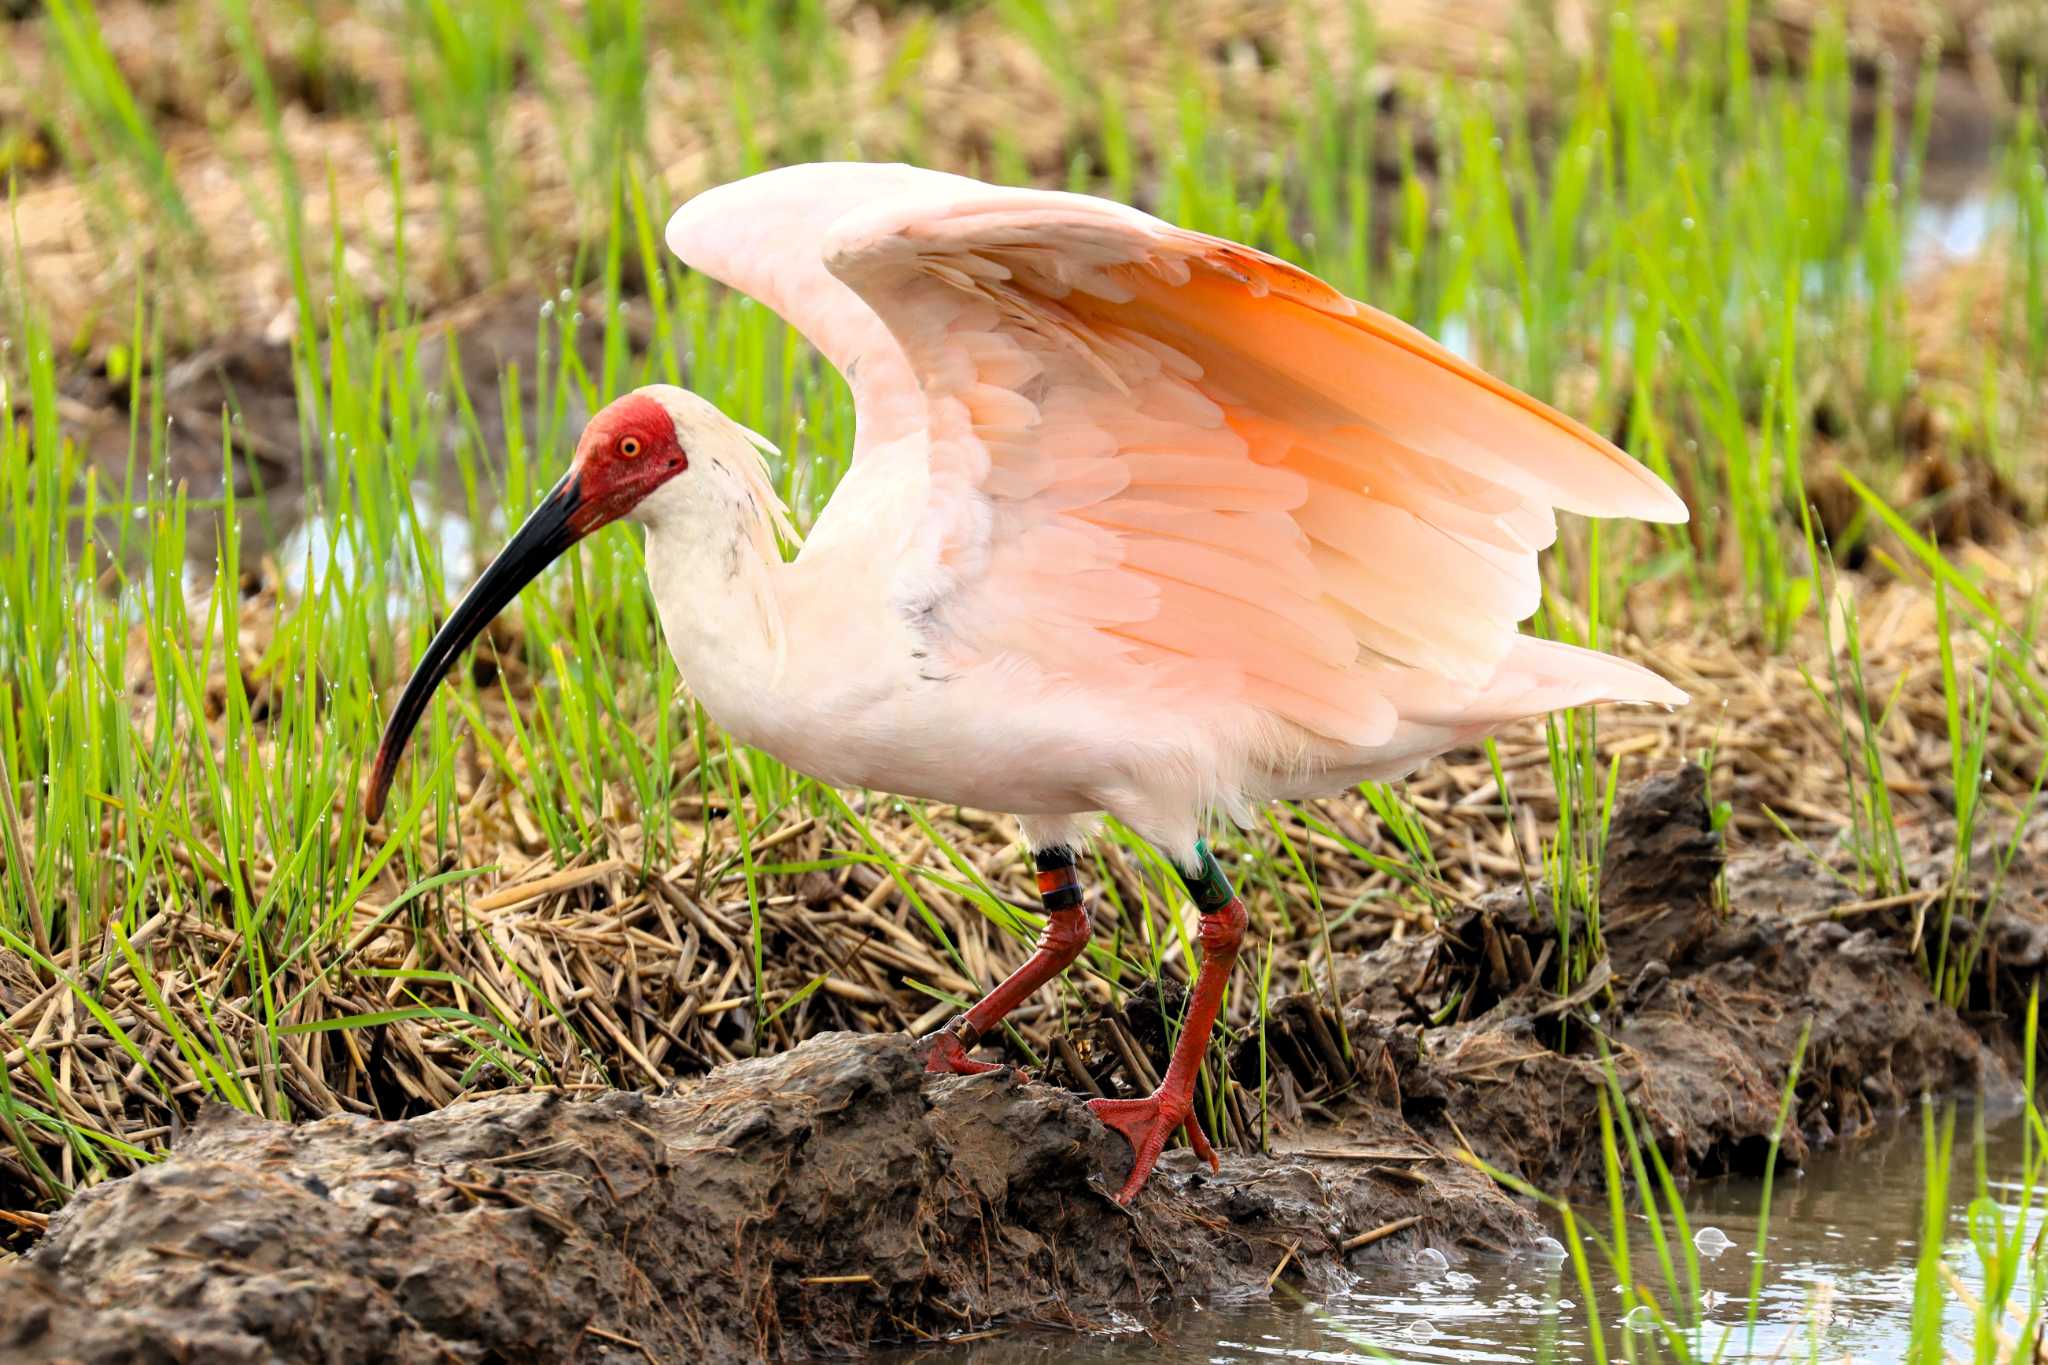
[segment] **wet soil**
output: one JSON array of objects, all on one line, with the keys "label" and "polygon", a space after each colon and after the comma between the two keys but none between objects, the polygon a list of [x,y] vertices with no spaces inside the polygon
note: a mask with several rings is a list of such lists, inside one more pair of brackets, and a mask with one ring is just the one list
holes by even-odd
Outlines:
[{"label": "wet soil", "polygon": [[[1607,952],[1563,998],[1541,986],[1559,941],[1546,891],[1503,890],[1449,925],[1439,938],[1384,946],[1358,965],[1363,1028],[1377,1030],[1403,1114],[1433,1141],[1466,1144],[1490,1163],[1547,1189],[1577,1188],[1603,1179],[1597,1098],[1610,1071],[1674,1173],[1684,1178],[1760,1173],[1789,1072],[1806,1038],[1784,1155],[1796,1163],[1810,1147],[1869,1130],[1922,1094],[2011,1092],[2018,1076],[2016,1038],[2028,991],[2048,956],[2048,925],[2039,896],[2017,896],[1992,913],[1969,1016],[1947,1007],[1930,992],[1912,943],[1933,951],[1938,889],[1868,902],[1798,850],[1785,849],[1729,866],[1721,909],[1719,840],[1710,827],[1696,768],[1647,779],[1622,804],[1611,839],[1602,918]],[[1457,990],[1460,1023],[1434,1029],[1384,1022],[1444,1008]]]},{"label": "wet soil", "polygon": [[[1800,1035],[1808,1036],[1784,1157],[1874,1126],[1916,1095],[2010,1091],[2017,1069],[2018,1008],[2048,958],[2047,828],[2024,839],[1962,1014],[1931,996],[1914,953],[1939,931],[1929,895],[1861,903],[1814,865],[1772,855],[1724,869],[1696,768],[1641,783],[1616,811],[1604,908],[1607,953],[1568,995],[1550,991],[1560,939],[1541,891],[1504,890],[1444,927],[1342,964],[1342,1015],[1309,996],[1275,1001],[1268,1058],[1298,1103],[1278,1118],[1272,1155],[1230,1155],[1217,1175],[1174,1151],[1130,1211],[1108,1199],[1129,1155],[1069,1091],[1004,1072],[977,1078],[926,1077],[906,1035],[829,1034],[660,1093],[504,1094],[399,1123],[343,1116],[295,1127],[210,1109],[158,1166],[87,1191],[54,1218],[47,1238],[0,1276],[0,1354],[19,1361],[736,1359],[845,1352],[876,1342],[958,1335],[999,1320],[1091,1327],[1188,1300],[1265,1294],[1280,1277],[1323,1293],[1380,1259],[1431,1244],[1451,1254],[1513,1254],[1541,1233],[1531,1212],[1459,1158],[1463,1152],[1552,1189],[1597,1179],[1603,1056],[1664,1156],[1681,1176],[1760,1167]],[[1085,1068],[1102,1041],[1082,1028],[1061,1051]]]}]

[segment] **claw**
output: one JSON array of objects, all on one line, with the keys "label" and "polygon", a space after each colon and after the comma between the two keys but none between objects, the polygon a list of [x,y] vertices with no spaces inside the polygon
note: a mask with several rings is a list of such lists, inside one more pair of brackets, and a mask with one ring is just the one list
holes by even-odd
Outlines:
[{"label": "claw", "polygon": [[977,1075],[1005,1069],[1002,1064],[977,1061],[971,1058],[959,1038],[950,1032],[941,1031],[926,1036],[919,1042],[926,1047],[926,1072],[968,1075]]},{"label": "claw", "polygon": [[1119,1204],[1128,1204],[1145,1184],[1169,1138],[1178,1129],[1186,1129],[1193,1151],[1215,1171],[1221,1165],[1192,1111],[1191,1097],[1171,1095],[1164,1089],[1142,1099],[1095,1099],[1086,1105],[1104,1124],[1125,1136],[1133,1150],[1133,1165],[1128,1179],[1115,1198]]}]

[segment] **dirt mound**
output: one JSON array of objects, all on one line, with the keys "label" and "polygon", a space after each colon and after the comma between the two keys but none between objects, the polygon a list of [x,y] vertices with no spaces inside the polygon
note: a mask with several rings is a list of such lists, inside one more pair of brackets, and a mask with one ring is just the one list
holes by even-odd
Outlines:
[{"label": "dirt mound", "polygon": [[777,1057],[740,1063],[668,1096],[619,1093],[577,1102],[543,1094],[499,1097],[398,1124],[339,1117],[295,1128],[215,1108],[164,1164],[81,1195],[28,1260],[0,1278],[0,1344],[10,1360],[292,1360],[603,1359],[612,1356],[733,1359],[847,1349],[873,1339],[954,1332],[998,1317],[1086,1325],[1122,1306],[1261,1285],[1294,1247],[1298,1274],[1329,1288],[1347,1237],[1438,1205],[1437,1225],[1507,1242],[1533,1235],[1527,1215],[1470,1172],[1448,1167],[1430,1187],[1333,1178],[1326,1164],[1303,1158],[1233,1161],[1216,1177],[1175,1153],[1134,1213],[1113,1204],[1103,1181],[1129,1158],[1074,1097],[1003,1074],[926,1079],[905,1036],[834,1034]]},{"label": "dirt mound", "polygon": [[1808,1037],[1784,1154],[1797,1162],[1810,1146],[1862,1131],[1919,1096],[2015,1089],[2017,1032],[2028,988],[2047,959],[2038,896],[1995,912],[1976,992],[1988,1006],[1973,1024],[1934,997],[1913,951],[1914,905],[1927,906],[1932,895],[1900,897],[1895,905],[1860,903],[1807,856],[1788,850],[1730,865],[1721,909],[1719,842],[1711,830],[1699,769],[1690,767],[1642,782],[1620,804],[1610,836],[1602,912],[1606,954],[1565,999],[1538,983],[1559,938],[1547,891],[1496,893],[1432,940],[1385,946],[1359,964],[1367,999],[1398,992],[1401,1007],[1367,1013],[1361,1024],[1458,1008],[1463,1022],[1421,1031],[1381,1027],[1405,1116],[1429,1137],[1469,1142],[1487,1161],[1549,1189],[1574,1187],[1602,1179],[1597,1099],[1611,1069],[1670,1167],[1680,1177],[1759,1172],[1802,1033]]},{"label": "dirt mound", "polygon": [[[1183,1298],[1264,1293],[1280,1275],[1325,1293],[1368,1259],[1424,1244],[1511,1254],[1541,1231],[1530,1213],[1456,1158],[1465,1151],[1552,1188],[1599,1176],[1597,1099],[1611,1064],[1650,1136],[1681,1175],[1753,1168],[1761,1162],[1799,1036],[1810,1035],[1786,1155],[1858,1129],[1918,1094],[2011,1086],[2011,1004],[2039,977],[2048,931],[2034,891],[1996,919],[1971,1020],[1929,994],[1912,949],[1928,930],[1908,904],[1855,904],[1834,881],[1780,858],[1723,870],[1696,769],[1645,782],[1623,801],[1610,839],[1603,957],[1562,997],[1546,989],[1558,928],[1541,891],[1502,893],[1444,928],[1346,963],[1343,1015],[1306,996],[1275,1002],[1271,1054],[1298,1100],[1273,1156],[1229,1156],[1216,1176],[1174,1151],[1131,1211],[1107,1198],[1129,1155],[1072,1094],[1007,1073],[927,1078],[906,1035],[831,1034],[659,1094],[501,1095],[399,1123],[342,1116],[294,1127],[211,1109],[162,1164],[85,1192],[22,1262],[0,1272],[0,1354],[21,1361],[737,1359],[853,1351],[873,1341],[969,1332],[996,1319],[1086,1326]],[[2014,885],[2036,888],[2037,850]]]}]

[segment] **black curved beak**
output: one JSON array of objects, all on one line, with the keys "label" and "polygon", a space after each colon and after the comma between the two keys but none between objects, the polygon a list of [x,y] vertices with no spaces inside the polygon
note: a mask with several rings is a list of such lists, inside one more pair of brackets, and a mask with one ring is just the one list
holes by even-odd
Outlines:
[{"label": "black curved beak", "polygon": [[551,490],[486,569],[433,637],[388,719],[365,797],[364,810],[368,822],[375,823],[381,816],[397,764],[432,695],[455,660],[523,587],[585,534],[571,523],[583,502],[577,471],[573,467]]}]

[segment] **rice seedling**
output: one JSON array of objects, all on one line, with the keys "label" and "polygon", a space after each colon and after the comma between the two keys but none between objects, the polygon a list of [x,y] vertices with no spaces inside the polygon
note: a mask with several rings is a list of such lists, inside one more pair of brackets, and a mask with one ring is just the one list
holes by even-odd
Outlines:
[{"label": "rice seedling", "polygon": [[[2004,160],[2004,171],[2015,208],[2015,240],[2012,251],[2018,270],[2017,286],[2009,297],[2021,313],[2030,377],[2038,381],[2048,360],[2048,153],[2044,148],[2038,97],[2023,98]],[[2030,86],[2026,94],[2034,97],[2037,92]]]},{"label": "rice seedling", "polygon": [[[512,212],[517,181],[500,148],[501,111],[513,87],[517,66],[532,59],[526,8],[514,3],[451,4],[444,0],[418,0],[406,10],[414,41],[408,45],[413,107],[421,112],[423,130],[443,170],[436,182],[447,192],[459,184],[472,184],[480,190],[493,271],[502,275],[510,263]],[[444,214],[453,219],[454,207],[444,199]],[[459,146],[467,164],[452,160]]]},{"label": "rice seedling", "polygon": [[[1850,823],[1844,839],[1856,876],[1851,884],[1827,857],[1809,848],[1819,865],[1864,897],[1887,897],[1904,890],[1905,860],[1879,738],[1898,692],[1877,701],[1875,711],[1865,664],[1859,616],[1853,595],[1830,591],[1822,574],[1827,548],[1810,538],[1810,561],[1815,600],[1831,604],[1822,613],[1825,684],[1802,666],[1801,673],[1809,689],[1830,714],[1850,808]],[[1766,809],[1785,836],[1805,846],[1780,817]]]},{"label": "rice seedling", "polygon": [[80,117],[77,123],[93,156],[127,165],[147,202],[195,245],[199,227],[173,174],[159,137],[107,45],[91,0],[59,0],[47,8],[54,49]]}]

